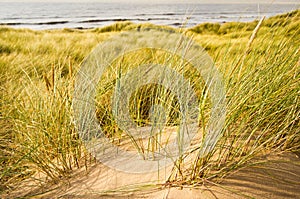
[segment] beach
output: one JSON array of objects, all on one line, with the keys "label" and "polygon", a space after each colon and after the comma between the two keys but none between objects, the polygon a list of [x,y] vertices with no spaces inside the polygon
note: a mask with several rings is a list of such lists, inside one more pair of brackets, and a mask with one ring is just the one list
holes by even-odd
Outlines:
[{"label": "beach", "polygon": [[[300,198],[299,186],[300,114],[299,92],[300,66],[299,56],[300,34],[299,30],[300,10],[294,9],[294,5],[259,5],[259,12],[257,5],[237,5],[238,12],[232,10],[232,6],[218,5],[216,9],[206,5],[190,6],[195,8],[186,24],[182,22],[189,7],[168,5],[150,6],[145,10],[133,13],[130,7],[125,13],[101,14],[97,5],[90,4],[86,10],[94,8],[99,15],[92,10],[82,15],[83,4],[78,4],[66,9],[67,4],[58,4],[61,10],[78,10],[70,15],[58,11],[43,17],[41,10],[51,8],[42,4],[36,7],[36,13],[28,13],[25,5],[23,11],[27,17],[21,18],[0,14],[0,94],[0,196],[4,198],[31,197],[48,198]],[[146,165],[153,165],[158,164],[157,169],[145,172]],[[119,9],[109,3],[106,10]]]}]

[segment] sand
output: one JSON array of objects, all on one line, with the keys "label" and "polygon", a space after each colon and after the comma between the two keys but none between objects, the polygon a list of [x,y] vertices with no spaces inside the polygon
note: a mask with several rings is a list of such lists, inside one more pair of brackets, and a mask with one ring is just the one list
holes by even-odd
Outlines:
[{"label": "sand", "polygon": [[145,187],[137,189],[137,186],[133,186],[134,183],[141,183],[151,180],[154,182],[163,181],[168,170],[166,170],[158,177],[157,173],[147,174],[130,174],[117,171],[107,167],[100,163],[95,163],[90,169],[88,173],[84,170],[80,170],[71,178],[67,184],[47,186],[42,189],[20,190],[9,195],[2,195],[3,198],[11,198],[22,195],[35,195],[36,198],[171,198],[219,198],[223,199],[236,198],[270,198],[274,199],[278,198],[300,198],[300,159],[295,153],[281,153],[283,154],[270,155],[263,157],[269,162],[265,164],[247,167],[239,170],[227,177],[219,184],[215,184],[211,182],[205,182],[204,185],[193,187],[184,186],[182,187]]}]

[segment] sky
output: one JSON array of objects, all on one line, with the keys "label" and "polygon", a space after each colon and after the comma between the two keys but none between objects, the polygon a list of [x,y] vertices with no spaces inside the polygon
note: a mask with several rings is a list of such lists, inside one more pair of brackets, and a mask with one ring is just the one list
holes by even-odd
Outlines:
[{"label": "sky", "polygon": [[80,2],[84,3],[91,2],[110,3],[118,2],[127,3],[231,3],[256,3],[254,4],[261,3],[265,3],[269,4],[278,3],[285,3],[300,4],[298,0],[84,0],[86,1],[80,0],[0,0],[0,2],[55,2],[53,1],[60,2]]}]

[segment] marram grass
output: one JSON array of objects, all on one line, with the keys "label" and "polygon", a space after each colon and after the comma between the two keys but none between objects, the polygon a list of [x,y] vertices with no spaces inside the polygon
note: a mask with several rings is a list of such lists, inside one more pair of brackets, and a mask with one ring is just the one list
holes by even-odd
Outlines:
[{"label": "marram grass", "polygon": [[[223,134],[214,150],[204,157],[198,156],[200,147],[195,144],[192,150],[183,155],[175,165],[167,184],[201,184],[205,179],[217,182],[239,168],[256,163],[256,158],[263,153],[289,151],[300,152],[300,62],[299,58],[300,34],[299,24],[300,18],[300,10],[263,20],[260,25],[258,21],[248,23],[202,24],[192,28],[179,30],[168,27],[168,31],[179,31],[190,36],[206,49],[215,62],[218,69],[223,75],[226,88],[227,114]],[[71,106],[75,76],[85,58],[96,45],[121,31],[148,28],[166,28],[147,24],[143,25],[129,22],[121,22],[102,28],[90,30],[75,30],[65,29],[61,30],[37,31],[0,27],[0,125],[0,191],[8,191],[17,187],[18,183],[33,176],[38,172],[45,174],[46,178],[40,179],[49,182],[58,182],[70,177],[75,169],[89,165],[92,160],[78,136],[74,125]],[[118,60],[102,81],[97,100],[97,117],[107,136],[117,144],[122,137],[122,133],[111,116],[110,97],[118,76],[118,63],[122,61],[124,66],[133,64],[150,63],[154,60],[162,64],[167,61],[162,53],[144,52],[140,55],[129,55],[122,60]],[[168,107],[167,124],[171,126],[178,123],[179,107],[175,97],[167,90],[155,85],[149,85],[139,89],[131,99],[133,106],[129,108],[133,119],[141,126],[149,124],[149,110],[152,104],[160,102]],[[198,84],[193,85],[200,100],[202,115],[199,119],[199,126],[203,127],[208,120],[210,107],[209,97],[204,86],[199,79]],[[142,149],[152,150],[156,146],[152,138],[147,145],[134,144]],[[200,77],[188,70],[183,73],[194,82]],[[176,57],[172,61],[176,63]]]}]

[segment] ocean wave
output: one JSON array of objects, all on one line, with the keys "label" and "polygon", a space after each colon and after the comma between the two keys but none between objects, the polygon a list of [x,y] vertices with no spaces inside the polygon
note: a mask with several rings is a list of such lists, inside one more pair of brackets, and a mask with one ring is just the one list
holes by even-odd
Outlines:
[{"label": "ocean wave", "polygon": [[126,21],[145,21],[162,20],[173,20],[175,19],[165,18],[154,17],[152,18],[121,18],[105,19],[93,19],[80,21],[79,23],[94,23],[105,22],[109,22]]},{"label": "ocean wave", "polygon": [[136,14],[133,16],[179,16],[186,15],[186,13],[154,13],[150,14],[152,13],[148,13],[146,14]]},{"label": "ocean wave", "polygon": [[64,24],[69,23],[69,21],[49,21],[47,22],[6,22],[0,23],[0,25],[11,25],[9,26],[16,25],[49,25]]}]

